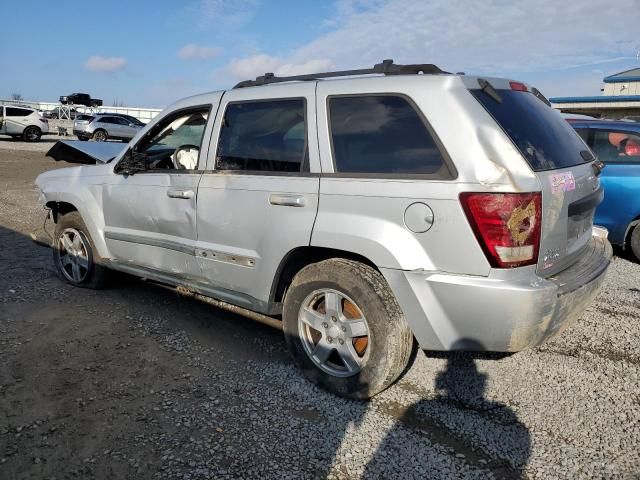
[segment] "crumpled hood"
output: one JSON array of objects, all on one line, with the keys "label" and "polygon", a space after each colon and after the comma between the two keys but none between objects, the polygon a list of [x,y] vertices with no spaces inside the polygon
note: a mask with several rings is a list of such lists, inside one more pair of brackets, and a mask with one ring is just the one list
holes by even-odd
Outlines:
[{"label": "crumpled hood", "polygon": [[67,141],[58,141],[51,148],[46,155],[57,161],[65,161],[71,163],[89,164],[106,163],[114,158],[126,148],[127,144],[122,143],[108,142]]}]

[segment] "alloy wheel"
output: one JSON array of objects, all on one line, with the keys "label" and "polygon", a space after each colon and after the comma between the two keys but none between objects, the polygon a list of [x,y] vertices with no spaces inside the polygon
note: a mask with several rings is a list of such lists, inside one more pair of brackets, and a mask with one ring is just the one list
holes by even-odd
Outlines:
[{"label": "alloy wheel", "polygon": [[305,351],[314,364],[324,372],[337,377],[349,377],[359,373],[368,354],[370,333],[366,318],[355,302],[345,294],[333,289],[320,289],[312,292],[303,302],[298,315],[298,331]]},{"label": "alloy wheel", "polygon": [[71,228],[66,228],[60,235],[57,242],[58,258],[60,269],[64,276],[70,281],[74,283],[80,283],[86,279],[89,271],[89,251],[85,240],[78,230]]}]

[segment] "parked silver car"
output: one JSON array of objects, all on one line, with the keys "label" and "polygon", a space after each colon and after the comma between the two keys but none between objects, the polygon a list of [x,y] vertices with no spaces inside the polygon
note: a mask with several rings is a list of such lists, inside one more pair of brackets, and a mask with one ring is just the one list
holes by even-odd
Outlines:
[{"label": "parked silver car", "polygon": [[[407,366],[414,344],[429,350],[464,349],[513,352],[532,347],[559,333],[584,310],[601,286],[612,255],[605,231],[592,226],[594,209],[602,199],[598,164],[582,140],[534,88],[506,79],[447,74],[432,65],[399,66],[387,61],[371,69],[280,78],[269,75],[242,83],[232,90],[189,97],[170,106],[152,121],[120,152],[116,145],[79,145],[80,150],[98,164],[45,172],[36,181],[56,223],[52,257],[61,278],[75,286],[95,288],[102,286],[111,268],[180,288],[181,292],[250,310],[253,316],[281,326],[294,361],[311,381],[342,396],[368,398],[392,384]],[[74,145],[64,144],[50,155],[62,158]]]},{"label": "parked silver car", "polygon": [[116,114],[97,114],[95,115],[78,115],[74,122],[73,133],[81,140],[107,141],[109,139],[115,139],[128,141],[132,139],[145,124],[130,117],[121,116]]}]

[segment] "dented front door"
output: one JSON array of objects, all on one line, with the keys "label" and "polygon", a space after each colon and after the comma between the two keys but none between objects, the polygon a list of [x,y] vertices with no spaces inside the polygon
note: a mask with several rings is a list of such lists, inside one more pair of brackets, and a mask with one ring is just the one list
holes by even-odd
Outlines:
[{"label": "dented front door", "polygon": [[196,235],[195,215],[196,211],[196,192],[201,173],[165,173],[147,172],[128,176],[122,175],[113,175],[104,187],[105,238],[109,250],[115,261],[130,267],[141,267],[173,276],[197,278],[199,270],[194,254]]},{"label": "dented front door", "polygon": [[206,159],[208,151],[208,142],[203,142],[203,138],[209,138],[215,113],[222,94],[216,93],[204,98],[210,101],[194,106],[189,104],[164,114],[132,147],[132,151],[146,162],[147,170],[130,175],[116,173],[122,169],[116,168],[103,187],[103,207],[105,218],[105,240],[114,261],[131,269],[150,269],[155,275],[190,284],[202,279],[195,255],[196,233],[196,207],[198,186]]}]

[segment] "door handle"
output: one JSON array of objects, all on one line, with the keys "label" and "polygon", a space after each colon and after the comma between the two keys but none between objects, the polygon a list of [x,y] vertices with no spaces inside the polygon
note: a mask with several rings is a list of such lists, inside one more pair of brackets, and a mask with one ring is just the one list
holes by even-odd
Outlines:
[{"label": "door handle", "polygon": [[284,206],[299,207],[304,207],[306,204],[306,198],[301,195],[291,194],[293,195],[285,194],[271,194],[269,198],[269,203],[272,205]]},{"label": "door handle", "polygon": [[192,199],[196,193],[192,190],[172,189],[168,189],[170,190],[167,190],[167,196],[171,198],[186,199]]}]

